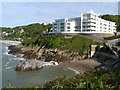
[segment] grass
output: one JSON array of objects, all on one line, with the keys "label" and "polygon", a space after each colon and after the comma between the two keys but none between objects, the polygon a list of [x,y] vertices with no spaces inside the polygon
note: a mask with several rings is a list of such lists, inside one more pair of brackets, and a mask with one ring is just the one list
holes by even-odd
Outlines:
[{"label": "grass", "polygon": [[84,53],[84,52],[89,50],[90,49],[90,45],[104,45],[101,43],[95,42],[90,39],[82,37],[83,36],[77,35],[72,38],[67,39],[63,38],[58,38],[60,37],[51,40],[52,44],[52,47],[50,48],[57,48],[63,50],[69,50],[71,52],[79,52],[82,56]]},{"label": "grass", "polygon": [[83,55],[86,50],[87,52],[90,48],[90,45],[95,45],[93,44],[98,45],[104,45],[101,43],[95,42],[90,39],[82,37],[83,36],[77,35],[71,38],[64,38],[64,36],[62,35],[43,35],[45,36],[40,37],[42,36],[31,37],[25,38],[23,42],[21,43],[25,46],[37,46],[35,45],[41,46],[39,47],[45,46],[45,48],[47,48],[56,49],[56,48],[60,50],[69,50],[69,52],[77,52],[81,54],[79,55]]}]

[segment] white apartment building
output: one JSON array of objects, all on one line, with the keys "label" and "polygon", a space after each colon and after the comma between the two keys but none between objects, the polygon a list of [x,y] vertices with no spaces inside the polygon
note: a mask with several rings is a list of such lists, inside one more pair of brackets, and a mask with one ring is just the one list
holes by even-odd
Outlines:
[{"label": "white apartment building", "polygon": [[53,22],[52,27],[52,31],[48,33],[61,33],[65,34],[63,33],[68,34],[66,33],[70,34],[68,33],[74,34],[74,33],[78,34],[76,33],[80,34],[79,33],[83,34],[81,33],[85,34],[100,33],[110,34],[114,34],[116,31],[116,27],[115,22],[108,21],[100,18],[99,15],[95,14],[93,11],[89,11],[91,12],[81,14],[81,17],[74,18],[58,19],[54,21],[56,22]]}]

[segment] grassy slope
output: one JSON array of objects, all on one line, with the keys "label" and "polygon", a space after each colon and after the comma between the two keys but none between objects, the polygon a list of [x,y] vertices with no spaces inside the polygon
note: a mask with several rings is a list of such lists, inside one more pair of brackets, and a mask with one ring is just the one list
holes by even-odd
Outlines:
[{"label": "grassy slope", "polygon": [[99,45],[103,45],[100,43],[95,42],[90,39],[88,39],[78,35],[73,37],[74,38],[65,39],[63,35],[45,35],[41,37],[39,35],[38,38],[34,37],[30,38],[26,38],[23,42],[22,44],[25,46],[37,46],[35,45],[41,46],[39,47],[45,46],[45,48],[51,48],[55,49],[56,48],[62,50],[69,50],[71,52],[77,52],[81,54],[82,56],[83,54],[83,52],[88,50],[91,44],[92,45],[94,44]]}]

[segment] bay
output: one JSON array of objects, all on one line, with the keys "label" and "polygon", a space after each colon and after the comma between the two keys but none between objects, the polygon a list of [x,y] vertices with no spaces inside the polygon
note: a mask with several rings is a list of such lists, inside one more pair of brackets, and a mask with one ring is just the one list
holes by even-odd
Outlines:
[{"label": "bay", "polygon": [[35,85],[42,85],[51,80],[57,77],[64,76],[68,77],[69,78],[74,77],[76,73],[73,71],[64,67],[57,65],[59,66],[47,66],[42,68],[42,69],[26,72],[16,72],[15,69],[16,65],[21,61],[19,60],[24,60],[24,58],[20,58],[13,55],[9,55],[8,52],[8,46],[12,44],[6,43],[4,43],[0,42],[2,45],[2,87],[4,87],[8,85],[16,86],[20,86]]}]

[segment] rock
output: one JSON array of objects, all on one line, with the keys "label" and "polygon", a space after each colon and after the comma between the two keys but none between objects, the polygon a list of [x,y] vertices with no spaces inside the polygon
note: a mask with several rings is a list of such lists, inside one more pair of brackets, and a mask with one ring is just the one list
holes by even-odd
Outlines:
[{"label": "rock", "polygon": [[11,50],[7,53],[15,55],[19,54],[23,54],[22,53],[21,47],[22,49],[23,47],[19,45],[14,46],[16,45],[11,45],[13,46],[8,46],[8,49]]},{"label": "rock", "polygon": [[40,49],[40,47],[36,46],[37,47],[33,48],[34,52],[35,53],[39,51]]},{"label": "rock", "polygon": [[21,64],[20,63],[17,65],[16,66],[16,71],[28,71],[35,70],[39,69],[43,67],[43,65],[40,61],[36,60],[28,60],[26,61]]}]

